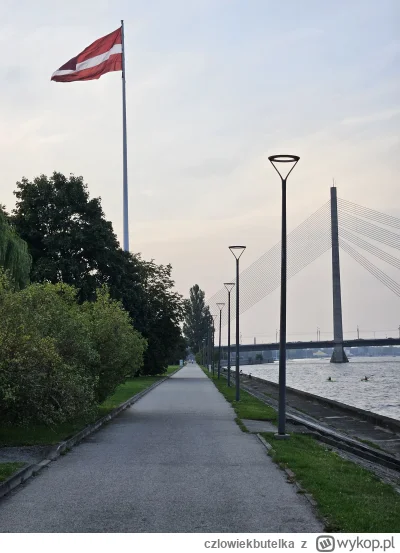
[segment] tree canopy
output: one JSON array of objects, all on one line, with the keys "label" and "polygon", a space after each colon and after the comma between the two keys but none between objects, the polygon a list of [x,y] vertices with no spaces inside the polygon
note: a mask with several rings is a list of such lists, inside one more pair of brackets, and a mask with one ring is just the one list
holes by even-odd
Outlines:
[{"label": "tree canopy", "polygon": [[205,294],[196,283],[190,290],[190,296],[185,302],[185,316],[183,328],[183,333],[187,340],[189,346],[194,353],[199,352],[203,340],[207,338],[207,332],[211,317],[208,306],[205,305]]},{"label": "tree canopy", "polygon": [[16,207],[13,212],[12,221],[21,237],[27,242],[32,258],[31,280],[35,282],[67,283],[75,287],[81,302],[94,300],[98,288],[107,284],[111,298],[121,301],[125,309],[129,312],[135,328],[147,339],[148,347],[144,357],[143,371],[147,374],[159,374],[166,370],[172,352],[180,340],[181,333],[179,324],[183,316],[183,298],[173,290],[174,283],[171,277],[172,267],[142,260],[139,254],[134,255],[121,249],[111,223],[105,219],[100,198],[90,199],[87,187],[82,177],[68,176],[55,172],[49,177],[43,174],[31,181],[25,178],[18,182],[15,194],[17,198]]},{"label": "tree canopy", "polygon": [[31,265],[31,257],[28,251],[28,246],[26,242],[20,238],[10,222],[8,215],[5,211],[4,207],[0,205],[0,265],[8,274],[11,281],[16,288],[22,288],[28,284]]}]

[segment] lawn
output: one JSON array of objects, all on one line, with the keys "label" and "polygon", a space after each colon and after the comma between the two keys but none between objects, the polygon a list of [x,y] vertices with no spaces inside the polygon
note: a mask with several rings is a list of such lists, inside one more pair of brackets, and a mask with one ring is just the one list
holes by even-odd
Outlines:
[{"label": "lawn", "polygon": [[236,403],[235,396],[235,384],[228,388],[227,379],[222,376],[218,379],[217,375],[213,376],[208,370],[203,369],[205,373],[214,383],[218,389],[232,405],[239,419],[266,420],[274,422],[277,420],[277,413],[273,408],[265,404],[244,390],[240,390],[240,401]]},{"label": "lawn", "polygon": [[[273,433],[263,433],[262,436],[272,445],[271,456],[280,466],[290,468],[295,475],[296,479],[307,492],[311,493],[317,503],[317,509],[327,522],[326,531],[354,533],[369,532],[385,532],[389,533],[400,532],[400,495],[389,485],[382,482],[372,473],[352,462],[346,460],[310,436],[292,434],[289,440],[276,440]],[[237,415],[237,423],[243,428],[242,419],[263,420],[276,421],[277,413],[260,400],[241,390],[239,403],[235,401],[235,387],[228,388],[226,379],[214,377],[207,370],[203,369],[219,390],[232,405]]]},{"label": "lawn", "polygon": [[177,366],[169,366],[166,374],[159,376],[146,376],[134,378],[119,386],[113,395],[102,404],[98,408],[97,412],[91,417],[82,418],[52,427],[44,425],[38,425],[23,427],[0,427],[0,447],[9,446],[53,445],[55,445],[64,440],[72,436],[81,430],[87,425],[104,416],[116,407],[138,393],[149,387],[159,380],[172,373],[180,367]]},{"label": "lawn", "polygon": [[290,440],[275,440],[273,433],[263,433],[264,438],[273,446],[272,456],[275,461],[282,465],[291,469],[302,487],[312,494],[318,505],[318,510],[328,521],[328,531],[337,531],[351,533],[371,532],[375,533],[382,532],[392,533],[400,531],[400,495],[389,485],[382,482],[372,473],[354,463],[346,460],[325,446],[308,436],[292,434]]},{"label": "lawn", "polygon": [[6,463],[0,463],[0,482],[4,481],[11,476],[11,475],[24,466],[24,463],[10,462]]}]

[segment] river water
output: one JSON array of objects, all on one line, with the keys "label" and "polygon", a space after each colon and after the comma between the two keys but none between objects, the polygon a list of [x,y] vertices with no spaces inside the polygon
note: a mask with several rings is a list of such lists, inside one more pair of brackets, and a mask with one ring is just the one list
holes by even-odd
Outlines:
[{"label": "river water", "polygon": [[[286,382],[288,386],[380,414],[400,420],[400,357],[352,357],[347,364],[331,364],[329,358],[321,359],[308,359],[288,360]],[[263,365],[241,365],[241,369],[245,373],[278,383],[279,361]],[[367,382],[360,380],[366,376],[370,377]],[[330,375],[333,382],[327,380]]]}]

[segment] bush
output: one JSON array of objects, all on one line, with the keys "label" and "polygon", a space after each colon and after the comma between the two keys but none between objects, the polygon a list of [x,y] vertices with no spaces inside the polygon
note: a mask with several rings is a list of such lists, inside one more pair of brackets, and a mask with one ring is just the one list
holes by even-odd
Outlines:
[{"label": "bush", "polygon": [[94,387],[97,379],[95,369],[99,356],[92,344],[89,332],[74,300],[75,292],[70,286],[44,284],[29,286],[21,291],[13,293],[3,286],[0,292],[0,316],[2,323],[0,330],[0,416],[3,421],[18,424],[26,424],[31,422],[50,424],[60,423],[69,418],[86,414],[92,410],[94,405]]},{"label": "bush", "polygon": [[97,403],[101,402],[114,392],[116,387],[140,369],[147,344],[140,334],[132,327],[128,313],[124,311],[120,303],[110,299],[108,291],[105,287],[99,291],[95,302],[80,305],[77,301],[75,288],[64,284],[34,284],[21,291],[14,292],[4,273],[0,273],[0,388],[0,418],[5,423],[17,424],[42,423],[52,425],[93,412]]},{"label": "bush", "polygon": [[96,302],[87,302],[83,304],[82,309],[86,316],[88,326],[94,346],[99,355],[97,366],[97,373],[98,377],[95,390],[95,395],[98,402],[104,401],[108,396],[113,394],[117,386],[137,374],[143,363],[143,355],[147,346],[146,340],[133,328],[128,314],[123,308],[121,303],[111,299],[107,288],[103,287],[98,291]]}]

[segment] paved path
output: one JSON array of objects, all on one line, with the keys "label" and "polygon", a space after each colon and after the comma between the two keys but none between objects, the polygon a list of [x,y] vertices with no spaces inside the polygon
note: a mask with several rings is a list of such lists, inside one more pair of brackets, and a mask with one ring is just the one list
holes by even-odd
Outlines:
[{"label": "paved path", "polygon": [[318,532],[322,530],[308,503],[286,479],[284,473],[275,466],[256,437],[242,432],[234,421],[234,411],[197,365],[189,365],[160,385],[105,427],[45,469],[36,477],[0,502],[0,532]]}]

